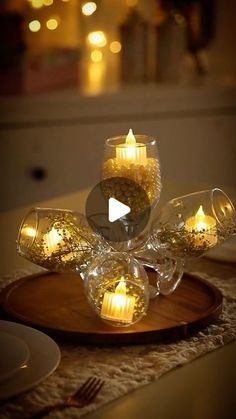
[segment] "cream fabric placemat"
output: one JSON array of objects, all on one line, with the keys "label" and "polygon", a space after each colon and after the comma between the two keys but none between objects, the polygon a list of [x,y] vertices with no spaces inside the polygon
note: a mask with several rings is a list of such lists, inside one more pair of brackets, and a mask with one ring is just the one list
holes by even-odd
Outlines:
[{"label": "cream fabric placemat", "polygon": [[[223,312],[217,322],[209,326],[194,336],[174,343],[140,345],[136,346],[101,347],[60,344],[62,358],[58,369],[49,377],[34,389],[11,400],[3,402],[0,408],[0,418],[9,418],[20,419],[27,418],[43,406],[61,401],[74,392],[89,376],[93,375],[104,379],[106,383],[94,403],[82,409],[70,408],[62,412],[55,412],[50,417],[71,419],[81,417],[87,413],[96,409],[101,406],[157,379],[167,372],[178,366],[183,365],[209,352],[230,342],[236,338],[236,275],[224,279],[198,272],[194,272],[200,277],[206,279],[219,288],[224,296]],[[0,288],[20,277],[33,272],[23,271],[13,276],[5,277],[0,280]]]}]

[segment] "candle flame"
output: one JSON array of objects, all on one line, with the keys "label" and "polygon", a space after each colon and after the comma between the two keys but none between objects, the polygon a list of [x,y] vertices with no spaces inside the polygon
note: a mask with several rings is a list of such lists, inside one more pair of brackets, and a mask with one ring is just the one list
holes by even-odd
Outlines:
[{"label": "candle flame", "polygon": [[126,165],[129,164],[146,165],[147,159],[147,154],[146,145],[142,143],[137,143],[134,135],[131,128],[129,131],[127,135],[124,143],[120,144],[117,145],[116,150],[116,156],[122,164]]},{"label": "candle flame", "polygon": [[121,277],[121,279],[118,284],[115,290],[116,295],[117,294],[121,294],[126,295],[126,287],[124,277]]},{"label": "candle flame", "polygon": [[126,140],[126,144],[129,145],[134,146],[136,144],[136,140],[134,135],[132,129],[129,129],[128,136],[127,134]]},{"label": "candle flame", "polygon": [[204,251],[216,245],[218,240],[217,237],[216,226],[216,222],[215,218],[211,216],[204,213],[202,205],[201,205],[195,215],[191,217],[186,220],[186,228],[190,233],[194,233],[194,236],[190,239],[193,239],[196,247],[197,248]]},{"label": "candle flame", "polygon": [[196,217],[204,217],[205,215],[205,213],[204,213],[202,205],[201,204],[196,214]]},{"label": "candle flame", "polygon": [[204,213],[202,205],[201,204],[196,214],[196,218],[197,222],[196,225],[196,229],[199,231],[205,230],[207,227],[205,220],[205,213]]}]

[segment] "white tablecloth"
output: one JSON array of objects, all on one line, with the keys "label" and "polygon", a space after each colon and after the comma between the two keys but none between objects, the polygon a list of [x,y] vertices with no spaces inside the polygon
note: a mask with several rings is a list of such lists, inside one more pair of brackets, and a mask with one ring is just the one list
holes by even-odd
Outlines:
[{"label": "white tablecloth", "polygon": [[[60,344],[62,356],[61,362],[57,370],[42,383],[34,389],[11,400],[3,402],[0,408],[0,418],[9,418],[20,419],[28,417],[43,406],[63,400],[80,386],[82,382],[92,375],[102,378],[107,382],[94,403],[82,409],[70,408],[62,412],[54,412],[52,418],[78,418],[93,410],[138,388],[158,379],[167,372],[178,366],[183,365],[209,352],[230,342],[236,338],[236,275],[226,278],[221,278],[203,273],[194,273],[208,280],[220,289],[224,296],[223,312],[216,322],[193,336],[173,343],[153,344],[133,346],[101,347]],[[0,287],[4,287],[13,280],[29,273],[28,271],[20,271],[14,277],[10,276],[2,278],[0,282]],[[235,268],[232,272],[236,272]]]}]

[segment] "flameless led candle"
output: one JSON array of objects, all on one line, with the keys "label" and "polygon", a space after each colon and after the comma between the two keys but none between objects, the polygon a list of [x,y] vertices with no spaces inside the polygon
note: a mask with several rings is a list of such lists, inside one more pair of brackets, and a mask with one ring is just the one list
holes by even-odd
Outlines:
[{"label": "flameless led candle", "polygon": [[120,162],[125,164],[128,163],[128,164],[132,163],[137,164],[146,165],[147,159],[147,152],[145,144],[141,143],[137,143],[134,135],[132,131],[132,129],[130,129],[126,138],[126,142],[122,144],[119,144],[116,148],[116,157]]},{"label": "flameless led candle", "polygon": [[185,225],[186,229],[190,232],[195,232],[196,234],[194,238],[197,246],[199,246],[207,244],[209,248],[216,245],[217,241],[216,226],[216,221],[213,217],[209,216],[204,213],[202,205],[201,205],[198,210],[195,216],[191,217],[187,219]]},{"label": "flameless led candle", "polygon": [[101,317],[105,319],[110,320],[118,321],[124,323],[131,323],[133,319],[134,308],[135,304],[135,297],[133,296],[126,295],[126,287],[124,278],[122,277],[120,281],[115,290],[115,293],[107,292],[104,294],[102,306],[101,311]]},{"label": "flameless led candle", "polygon": [[53,227],[52,228],[49,232],[44,235],[44,251],[46,256],[49,257],[56,251],[58,250],[58,246],[60,243],[61,245],[63,241],[62,238],[62,234],[60,234],[60,230],[58,230]]},{"label": "flameless led candle", "polygon": [[[135,137],[131,129],[130,129],[127,135],[121,135],[116,137],[110,138],[106,140],[104,160],[102,170],[102,179],[108,179],[122,177],[136,182],[146,193],[151,205],[155,204],[158,200],[160,195],[161,187],[160,165],[158,155],[157,144],[155,139],[146,135],[137,134]],[[124,193],[124,199],[133,199],[132,194],[132,189],[128,192],[124,190],[124,185],[121,189]],[[116,179],[114,179],[114,189],[118,188]],[[140,212],[143,212],[143,206],[140,205]],[[118,199],[122,199],[121,192]]]}]

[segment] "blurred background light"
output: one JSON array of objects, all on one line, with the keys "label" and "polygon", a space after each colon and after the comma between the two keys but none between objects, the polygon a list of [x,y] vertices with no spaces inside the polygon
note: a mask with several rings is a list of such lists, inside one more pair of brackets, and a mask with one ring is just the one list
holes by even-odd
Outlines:
[{"label": "blurred background light", "polygon": [[44,3],[44,0],[31,0],[31,6],[34,8],[38,9],[42,7],[43,7]]},{"label": "blurred background light", "polygon": [[104,47],[107,43],[107,41],[105,33],[102,31],[94,31],[89,33],[87,38],[90,44],[94,45],[98,47]]},{"label": "blurred background light", "polygon": [[43,4],[46,6],[51,6],[52,5],[54,0],[43,0]]},{"label": "blurred background light", "polygon": [[101,62],[103,58],[103,53],[99,50],[94,50],[92,51],[90,56],[92,61],[96,63]]},{"label": "blurred background light", "polygon": [[120,52],[122,47],[120,42],[118,41],[113,41],[112,43],[111,41],[109,48],[112,53],[118,53]]},{"label": "blurred background light", "polygon": [[28,23],[30,24],[28,25],[31,32],[38,32],[41,28],[41,24],[38,20],[34,20]]},{"label": "blurred background light", "polygon": [[85,16],[89,16],[93,14],[96,11],[97,7],[96,3],[94,2],[87,2],[82,5],[82,12]]},{"label": "blurred background light", "polygon": [[52,18],[48,20],[47,19],[46,25],[49,30],[53,30],[57,29],[57,28],[59,24],[59,23],[58,19]]}]

